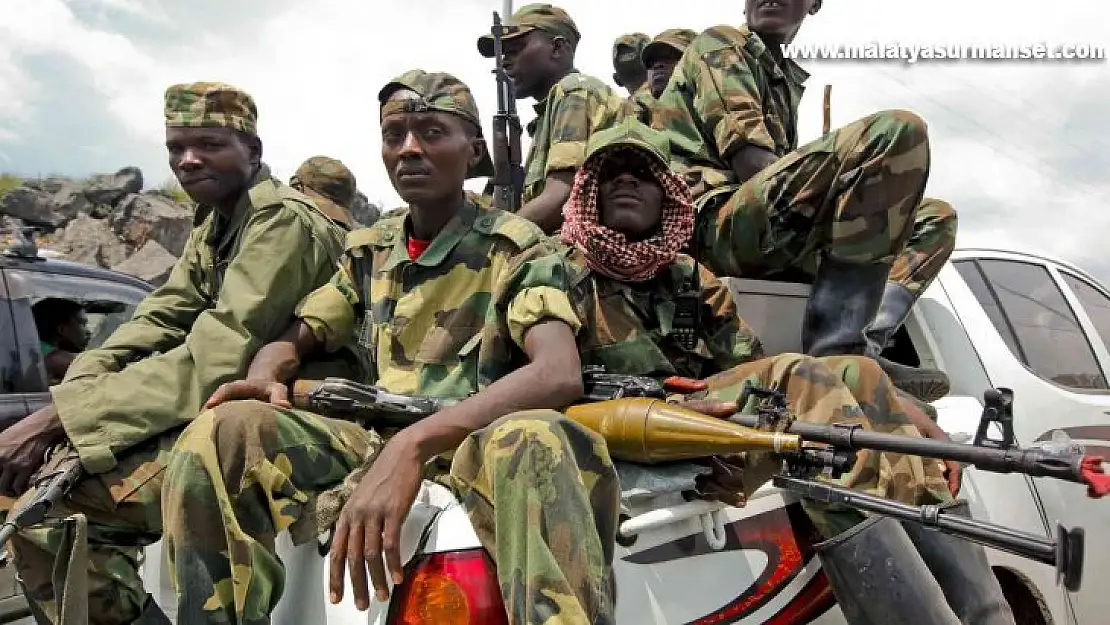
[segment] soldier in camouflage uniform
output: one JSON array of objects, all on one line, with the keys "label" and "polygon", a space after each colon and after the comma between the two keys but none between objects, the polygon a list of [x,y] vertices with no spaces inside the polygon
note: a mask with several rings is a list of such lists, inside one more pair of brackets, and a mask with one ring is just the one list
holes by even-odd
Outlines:
[{"label": "soldier in camouflage uniform", "polygon": [[[549,408],[567,405],[583,393],[574,336],[580,325],[567,296],[566,271],[538,226],[515,215],[480,205],[462,189],[465,178],[490,175],[492,165],[482,143],[479,113],[468,89],[453,76],[413,70],[393,80],[380,92],[384,162],[395,188],[409,206],[352,235],[333,281],[305,298],[284,338],[260,350],[247,379],[222,387],[184,434],[168,471],[165,493],[167,540],[180,594],[179,622],[265,623],[282,590],[283,568],[272,550],[276,534],[288,528],[329,528],[338,515],[331,551],[331,600],[342,599],[345,563],[350,568],[356,606],[368,607],[367,570],[379,601],[388,598],[387,572],[393,583],[400,583],[399,532],[423,477],[446,481],[464,505],[483,544],[495,560],[510,624],[613,623],[613,591],[610,578],[619,503],[618,480],[602,439]],[[361,325],[360,342],[375,365],[367,381],[397,393],[467,399],[398,432],[372,429],[290,408],[285,383],[305,353],[333,349],[353,338]],[[522,251],[539,249],[538,259],[517,262]]]},{"label": "soldier in camouflage uniform", "polygon": [[648,72],[648,84],[650,91],[650,98],[644,99],[648,106],[641,111],[637,118],[646,124],[651,125],[651,109],[664,90],[675,67],[690,43],[698,34],[690,29],[679,28],[665,30],[654,38],[644,49],[641,54],[641,59]]},{"label": "soldier in camouflage uniform", "polygon": [[653,100],[648,82],[648,72],[641,58],[642,50],[652,41],[648,34],[637,32],[622,35],[614,41],[612,52],[614,71],[612,78],[616,84],[629,92],[629,98],[625,101],[626,107],[625,115],[640,116],[650,109]]},{"label": "soldier in camouflage uniform", "polygon": [[353,173],[339,160],[324,156],[313,156],[300,165],[290,180],[289,185],[313,199],[319,209],[326,215],[349,230],[354,228],[355,222],[350,212],[350,208],[355,199],[357,188],[356,179]]},{"label": "soldier in camouflage uniform", "polygon": [[[195,226],[167,282],[143,300],[132,317],[100,347],[82,353],[71,366],[64,381],[51,389],[53,403],[0,434],[0,483],[7,494],[21,494],[48,447],[69,440],[89,475],[63,501],[57,514],[85,513],[89,522],[89,606],[91,624],[168,623],[144,588],[138,572],[141,549],[161,538],[160,494],[165,464],[182,425],[191,421],[220,384],[243,377],[257,349],[278,337],[290,323],[299,300],[328,281],[341,254],[345,230],[322,214],[309,198],[275,180],[262,160],[262,145],[256,134],[257,108],[249,95],[227,84],[203,83],[173,85],[165,91],[166,142],[170,165],[186,193],[198,204]],[[29,601],[42,622],[56,622],[58,609],[52,575],[64,530],[53,523],[19,533],[12,542],[16,565]]]},{"label": "soldier in camouflage uniform", "polygon": [[[605,83],[574,68],[574,55],[580,36],[575,23],[563,9],[547,4],[527,4],[504,21],[503,53],[506,71],[512,81],[517,99],[534,98],[537,117],[526,127],[532,142],[524,164],[525,174],[522,206],[517,214],[538,224],[547,233],[557,232],[562,220],[562,207],[569,195],[574,173],[582,162],[586,144],[591,134],[610,125],[626,113],[625,101]],[[493,56],[493,40],[489,34],[478,38],[479,53],[488,58]]]},{"label": "soldier in camouflage uniform", "polygon": [[945,201],[922,198],[928,176],[930,152],[925,122],[908,111],[885,111],[865,117],[799,148],[797,115],[807,73],[792,60],[782,57],[781,45],[792,40],[806,15],[818,12],[822,0],[790,0],[771,5],[755,0],[746,0],[747,25],[716,26],[694,39],[653,110],[652,126],[669,134],[675,166],[691,186],[698,210],[696,240],[698,258],[719,275],[753,278],[792,279],[791,272],[813,285],[804,328],[805,350],[812,355],[867,354],[876,358],[898,386],[929,402],[948,393],[948,381],[943,372],[915,369],[883,359],[881,353],[954,249],[957,215]]},{"label": "soldier in camouflage uniform", "polygon": [[[577,339],[583,365],[602,365],[610,372],[663,378],[675,375],[704,379],[709,390],[672,399],[708,413],[725,415],[754,407],[737,405],[746,382],[782,391],[795,418],[809,422],[850,424],[885,433],[919,438],[919,428],[944,439],[946,435],[897,391],[873,359],[860,356],[813,357],[795,354],[764,357],[758,340],[739,316],[730,292],[711,272],[679,252],[692,234],[694,206],[688,189],[680,177],[669,171],[667,138],[630,118],[593,137],[567,207],[562,239],[571,246],[561,254],[570,268],[571,298],[585,327]],[[887,556],[898,558],[901,581],[918,589],[933,588],[941,604],[916,606],[905,596],[900,608],[912,614],[921,607],[920,622],[953,622],[953,614],[975,623],[1014,623],[981,547],[934,532],[907,531],[914,539],[887,545]],[[939,462],[902,454],[861,451],[853,468],[837,481],[862,492],[917,505],[950,503],[959,485],[946,482]],[[840,584],[835,591],[851,623],[861,608],[852,603],[853,592],[890,573],[885,566],[868,569],[836,546],[842,541],[881,539],[885,535],[861,514],[851,509],[829,509],[808,505],[809,514],[828,541],[817,548],[827,568],[850,566],[859,586]],[[773,453],[748,453],[732,459],[714,459],[715,472],[699,484],[703,495],[738,505],[782,467]],[[694,347],[685,346],[674,330],[676,300],[689,291],[699,304]],[[949,620],[930,620],[942,610]],[[913,562],[919,563],[920,576],[913,574]],[[952,608],[943,605],[945,593]]]}]

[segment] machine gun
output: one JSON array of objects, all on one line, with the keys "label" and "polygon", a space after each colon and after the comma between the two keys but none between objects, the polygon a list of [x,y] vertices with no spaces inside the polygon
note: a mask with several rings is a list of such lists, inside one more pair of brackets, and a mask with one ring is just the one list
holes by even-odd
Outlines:
[{"label": "machine gun", "polygon": [[493,138],[491,154],[494,167],[494,174],[490,181],[493,187],[493,204],[495,208],[515,213],[521,207],[522,201],[524,177],[521,148],[521,125],[516,109],[516,100],[512,82],[504,70],[503,47],[503,28],[500,15],[494,11],[492,33],[495,67],[493,72],[496,77],[497,89],[497,111],[493,119]]}]

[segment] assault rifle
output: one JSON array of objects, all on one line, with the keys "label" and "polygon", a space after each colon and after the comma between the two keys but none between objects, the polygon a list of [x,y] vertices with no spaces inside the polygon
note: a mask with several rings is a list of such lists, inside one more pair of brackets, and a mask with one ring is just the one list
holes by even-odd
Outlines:
[{"label": "assault rifle", "polygon": [[[54,451],[47,463],[39,473],[42,477],[36,483],[37,489],[35,496],[18,508],[13,509],[0,527],[0,549],[4,546],[12,536],[21,530],[42,523],[52,508],[68,494],[84,474],[83,468],[76,451],[65,448],[59,448]],[[0,553],[0,568],[7,564],[7,552]]]},{"label": "assault rifle", "polygon": [[493,187],[493,203],[495,208],[515,213],[521,206],[523,190],[524,172],[522,165],[521,142],[521,125],[516,109],[516,100],[512,82],[504,70],[503,47],[503,28],[500,15],[494,11],[493,16],[492,36],[495,65],[493,72],[496,78],[497,88],[497,111],[493,119],[493,138],[491,154],[494,167],[494,174],[490,181]]}]

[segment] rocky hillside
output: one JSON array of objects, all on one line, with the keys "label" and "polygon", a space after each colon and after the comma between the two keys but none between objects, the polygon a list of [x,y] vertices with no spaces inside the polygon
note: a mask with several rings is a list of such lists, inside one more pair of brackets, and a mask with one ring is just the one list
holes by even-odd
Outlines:
[{"label": "rocky hillside", "polygon": [[[193,207],[181,190],[172,188],[145,190],[142,172],[137,167],[126,167],[113,174],[96,175],[84,180],[59,177],[17,181],[5,175],[0,191],[0,249],[6,248],[14,231],[21,227],[34,226],[40,233],[36,236],[40,249],[56,251],[69,260],[124,272],[159,285],[166,279],[175,260],[182,252],[192,224]],[[375,222],[381,211],[360,192],[351,213],[362,226]]]}]

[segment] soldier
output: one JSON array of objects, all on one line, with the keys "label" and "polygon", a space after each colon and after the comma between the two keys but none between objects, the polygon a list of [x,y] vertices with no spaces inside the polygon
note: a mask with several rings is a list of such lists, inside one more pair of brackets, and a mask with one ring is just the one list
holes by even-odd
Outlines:
[{"label": "soldier", "polygon": [[[285,336],[260,350],[246,379],[221,387],[186,433],[167,473],[166,520],[171,566],[178,576],[179,622],[264,622],[281,593],[283,569],[272,549],[277,531],[307,527],[309,536],[337,521],[331,551],[331,600],[342,599],[345,566],[349,567],[356,606],[368,608],[367,570],[378,600],[388,599],[388,579],[401,583],[399,532],[424,476],[445,481],[462,501],[484,546],[494,558],[510,623],[613,623],[611,568],[619,506],[618,480],[602,439],[554,411],[533,409],[565,406],[583,393],[574,336],[580,326],[566,295],[565,272],[539,228],[518,216],[478,204],[462,187],[466,178],[490,175],[492,167],[483,142],[478,111],[468,88],[452,76],[413,70],[393,80],[380,91],[383,160],[395,189],[409,206],[348,237],[347,250],[331,283],[306,297]],[[375,367],[368,380],[394,392],[464,400],[398,432],[365,430],[356,424],[290,408],[285,384],[305,354],[332,349],[354,337],[358,326]],[[544,250],[538,261],[516,262],[514,258],[534,245]],[[521,466],[544,466],[543,471],[516,471]]]},{"label": "soldier", "polygon": [[[586,143],[592,133],[609,126],[625,113],[624,100],[600,79],[583,74],[574,68],[575,49],[580,39],[575,23],[563,9],[547,4],[530,4],[522,7],[503,23],[505,28],[503,56],[506,71],[512,81],[517,99],[534,98],[537,117],[526,128],[532,141],[525,163],[523,202],[518,214],[538,224],[547,234],[557,231],[562,220],[562,207],[568,197],[575,172],[582,162]],[[478,51],[487,58],[493,57],[493,39],[488,33],[478,39]]]},{"label": "soldier", "polygon": [[[667,137],[631,119],[593,136],[567,207],[562,237],[571,247],[562,254],[571,268],[571,295],[584,326],[577,339],[583,365],[603,365],[610,373],[705,378],[710,390],[673,399],[709,414],[730,415],[745,407],[737,404],[746,382],[783,391],[792,413],[806,422],[852,424],[882,432],[917,438],[919,429],[938,439],[948,437],[906,397],[900,396],[874,360],[862,356],[814,357],[791,354],[763,358],[758,340],[739,316],[730,292],[714,275],[680,252],[691,235],[694,209],[689,191],[681,178],[668,170]],[[850,622],[866,612],[866,623],[886,622],[877,611],[903,610],[928,623],[968,622],[1013,625],[1013,617],[980,546],[935,532],[906,527],[912,542],[854,511],[808,507],[809,514],[827,541],[817,547],[826,570],[849,571],[850,583],[833,577],[835,594]],[[839,480],[845,487],[917,505],[950,503],[958,489],[958,466],[951,468],[947,485],[937,462],[900,454],[863,451],[854,467]],[[749,453],[729,461],[712,461],[716,471],[700,483],[703,495],[737,505],[781,468],[781,461],[767,453]],[[887,605],[863,590],[882,587],[891,569],[867,566],[867,557],[880,561],[896,560],[899,584],[912,588]],[[689,288],[698,305],[694,348],[683,344],[674,307]],[[854,542],[870,543],[866,557],[852,550]]]},{"label": "soldier", "polygon": [[[198,204],[196,224],[168,280],[140,304],[131,320],[119,327],[101,347],[82,353],[72,364],[63,382],[51,389],[53,402],[0,434],[0,492],[21,494],[53,445],[69,442],[89,475],[60,504],[60,514],[84,513],[89,521],[89,622],[104,625],[168,622],[143,586],[138,570],[141,549],[161,538],[160,498],[164,466],[181,427],[195,417],[207,399],[222,383],[242,377],[257,349],[278,337],[291,321],[298,300],[328,281],[342,252],[344,230],[324,216],[307,197],[276,181],[262,160],[262,143],[256,133],[257,109],[251,96],[228,84],[202,82],[170,86],[165,93],[166,144],[170,166],[186,193]],[[63,529],[55,525],[30,528],[12,539],[16,566],[29,601],[40,622],[58,622],[53,562],[63,539]]]},{"label": "soldier", "polygon": [[[691,29],[679,28],[665,30],[654,38],[644,49],[641,56],[642,61],[648,72],[648,82],[653,105],[655,99],[660,97],[669,81],[674,69],[692,40],[698,35]],[[644,122],[650,124],[650,121]]]},{"label": "soldier", "polygon": [[956,214],[946,202],[922,199],[928,174],[930,152],[925,122],[908,111],[880,111],[798,148],[797,108],[808,74],[792,60],[783,58],[781,46],[793,39],[807,14],[817,14],[822,0],[746,0],[747,25],[712,27],[694,39],[653,110],[653,126],[669,133],[674,161],[692,188],[697,209],[696,254],[715,274],[727,276],[793,279],[792,272],[813,285],[803,329],[805,350],[812,355],[865,354],[876,358],[898,386],[929,402],[948,393],[948,381],[943,372],[910,368],[884,359],[880,354],[955,247]]},{"label": "soldier", "polygon": [[630,114],[638,117],[651,107],[652,99],[648,79],[648,71],[641,58],[642,51],[652,40],[646,33],[635,32],[620,36],[615,41],[612,49],[614,72],[612,77],[615,83],[628,91],[629,96],[626,102],[627,108],[626,115]]},{"label": "soldier", "polygon": [[355,227],[355,221],[350,212],[350,208],[355,200],[357,189],[355,176],[341,161],[325,156],[313,156],[306,160],[295,172],[289,183],[291,187],[311,197],[321,211],[330,218],[350,230]]}]

